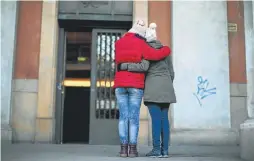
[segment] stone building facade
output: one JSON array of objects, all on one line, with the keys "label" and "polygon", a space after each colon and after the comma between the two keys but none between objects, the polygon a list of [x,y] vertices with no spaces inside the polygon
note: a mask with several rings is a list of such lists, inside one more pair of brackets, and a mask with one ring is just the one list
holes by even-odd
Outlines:
[{"label": "stone building facade", "polygon": [[[254,145],[254,98],[253,91],[254,69],[254,34],[253,30],[254,22],[254,3],[250,1],[201,1],[197,2],[157,1],[131,1],[132,15],[128,15],[126,19],[131,17],[133,21],[137,19],[142,19],[147,23],[156,22],[158,27],[158,37],[164,44],[172,47],[173,58],[176,75],[175,85],[178,102],[172,106],[169,114],[171,122],[171,143],[178,145],[182,144],[209,145],[240,145],[242,157],[250,160],[254,158],[252,150]],[[33,1],[9,2],[1,2],[2,17],[1,32],[1,131],[3,140],[11,140],[15,143],[20,142],[31,142],[56,143],[57,124],[56,111],[57,75],[59,71],[57,62],[58,58],[60,35],[59,14],[59,2],[53,1]],[[141,108],[139,142],[144,145],[151,145],[151,122],[146,108],[143,104]],[[97,19],[96,13],[91,17],[80,20],[90,20]],[[199,94],[201,88],[205,90],[205,94]],[[125,17],[120,14],[114,17],[120,16]]]}]

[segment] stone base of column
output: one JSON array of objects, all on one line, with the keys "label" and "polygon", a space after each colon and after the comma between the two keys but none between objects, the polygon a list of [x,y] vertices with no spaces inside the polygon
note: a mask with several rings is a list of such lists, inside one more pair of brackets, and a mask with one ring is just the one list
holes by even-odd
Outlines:
[{"label": "stone base of column", "polygon": [[10,143],[12,142],[12,128],[9,126],[11,125],[1,124],[1,140],[3,144],[3,142]]},{"label": "stone base of column", "polygon": [[248,120],[247,120],[243,123],[240,126],[240,154],[242,159],[252,161],[254,160],[254,119],[250,119]]},{"label": "stone base of column", "polygon": [[171,145],[203,145],[208,146],[206,145],[215,146],[237,146],[239,143],[239,131],[235,129],[187,129],[172,129],[171,132]]}]

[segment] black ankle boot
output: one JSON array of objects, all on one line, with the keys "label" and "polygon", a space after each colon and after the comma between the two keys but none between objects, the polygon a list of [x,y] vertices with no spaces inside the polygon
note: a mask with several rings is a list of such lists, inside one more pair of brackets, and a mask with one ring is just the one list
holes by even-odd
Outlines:
[{"label": "black ankle boot", "polygon": [[137,149],[137,145],[135,144],[131,145],[129,145],[129,157],[137,157],[138,155]]},{"label": "black ankle boot", "polygon": [[128,145],[126,144],[121,144],[120,158],[121,157],[128,157]]}]

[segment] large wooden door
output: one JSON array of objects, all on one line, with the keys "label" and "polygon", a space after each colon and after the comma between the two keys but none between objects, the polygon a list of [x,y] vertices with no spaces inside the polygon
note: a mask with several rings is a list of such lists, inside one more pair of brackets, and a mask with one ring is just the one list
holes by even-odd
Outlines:
[{"label": "large wooden door", "polygon": [[126,31],[124,30],[97,29],[96,29],[92,30],[92,57],[91,80],[91,95],[90,110],[90,129],[89,140],[90,144],[109,144],[113,145],[115,144],[119,144],[118,126],[119,112],[116,102],[115,96],[113,90],[113,83],[115,71],[115,56],[114,45],[115,41],[119,39]]}]

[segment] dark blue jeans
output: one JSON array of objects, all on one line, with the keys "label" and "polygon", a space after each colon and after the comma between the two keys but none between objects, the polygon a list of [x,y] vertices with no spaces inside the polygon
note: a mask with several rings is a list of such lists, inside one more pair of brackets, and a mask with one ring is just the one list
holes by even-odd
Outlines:
[{"label": "dark blue jeans", "polygon": [[145,104],[148,106],[149,112],[151,116],[152,122],[152,130],[153,146],[154,150],[158,150],[159,151],[161,150],[165,152],[168,152],[169,140],[170,133],[169,128],[169,121],[168,117],[169,103],[152,103],[150,102]]},{"label": "dark blue jeans", "polygon": [[119,109],[120,116],[119,119],[119,129],[120,143],[123,144],[137,144],[137,140],[139,128],[139,121],[140,109],[142,98],[144,93],[142,89],[130,88],[116,88],[115,92]]}]

